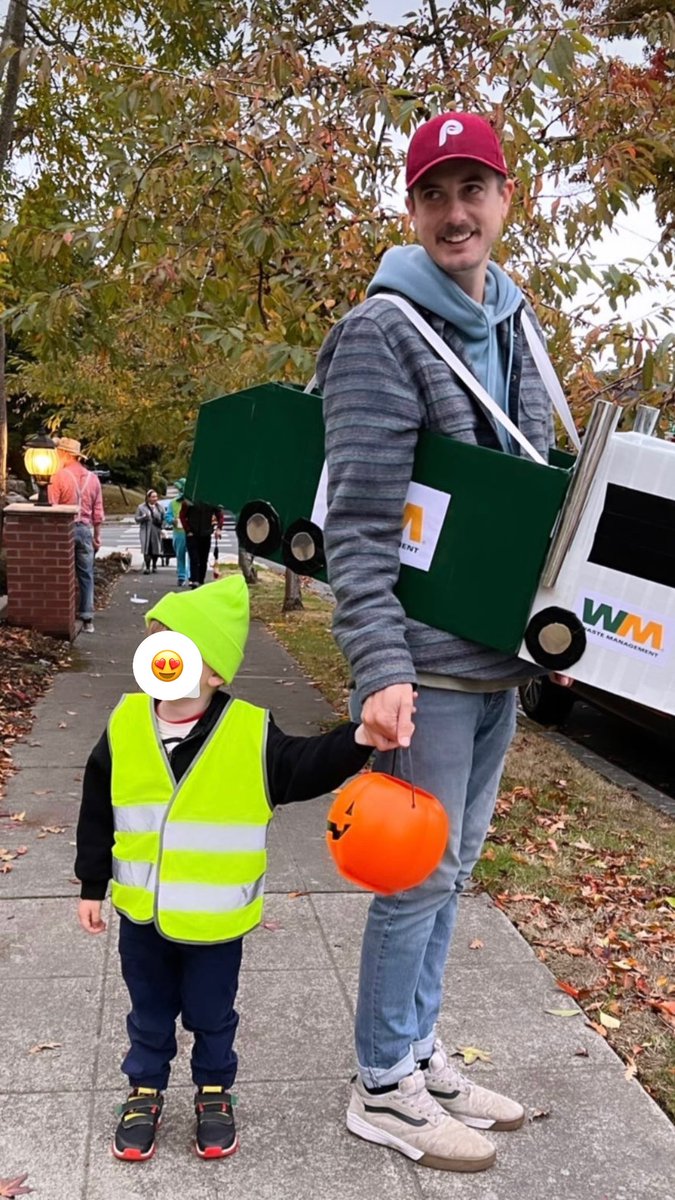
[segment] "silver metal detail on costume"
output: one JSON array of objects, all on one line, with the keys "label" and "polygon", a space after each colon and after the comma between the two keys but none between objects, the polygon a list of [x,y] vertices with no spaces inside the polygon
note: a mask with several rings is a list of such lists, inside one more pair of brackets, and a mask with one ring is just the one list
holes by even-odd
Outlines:
[{"label": "silver metal detail on costume", "polygon": [[639,404],[636,410],[633,427],[634,432],[648,436],[653,436],[657,428],[660,415],[660,410],[652,406]]},{"label": "silver metal detail on costume", "polygon": [[599,400],[594,404],[589,423],[552,540],[540,582],[542,587],[550,588],[555,585],[564,560],[580,522],[588,500],[599,462],[622,415],[622,409],[612,402]]}]

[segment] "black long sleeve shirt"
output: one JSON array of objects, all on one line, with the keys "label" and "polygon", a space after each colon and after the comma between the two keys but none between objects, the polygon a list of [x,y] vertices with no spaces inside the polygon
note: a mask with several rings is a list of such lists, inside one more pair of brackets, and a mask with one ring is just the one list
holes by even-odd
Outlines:
[{"label": "black long sleeve shirt", "polygon": [[[318,796],[331,791],[364,767],[373,748],[358,745],[354,738],[357,726],[350,721],[325,734],[308,737],[288,735],[281,731],[270,715],[266,749],[266,762],[269,798],[273,807]],[[103,900],[112,874],[112,852],[114,834],[111,787],[112,759],[106,730],[90,754],[84,773],[82,798],[77,829],[77,849],[75,873],[81,884],[82,899]],[[170,753],[169,762],[177,782],[182,778],[217,722],[229,698],[225,693],[217,691],[206,711],[191,731]]]}]

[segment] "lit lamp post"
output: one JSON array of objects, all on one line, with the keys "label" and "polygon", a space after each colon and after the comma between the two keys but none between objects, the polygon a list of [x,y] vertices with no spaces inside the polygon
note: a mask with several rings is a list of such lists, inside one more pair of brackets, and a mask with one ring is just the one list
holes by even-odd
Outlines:
[{"label": "lit lamp post", "polygon": [[40,506],[46,506],[50,504],[47,491],[51,478],[57,470],[59,464],[57,448],[54,442],[45,432],[41,431],[27,440],[25,447],[24,461],[27,472],[34,478],[38,488],[38,496],[36,504]]}]

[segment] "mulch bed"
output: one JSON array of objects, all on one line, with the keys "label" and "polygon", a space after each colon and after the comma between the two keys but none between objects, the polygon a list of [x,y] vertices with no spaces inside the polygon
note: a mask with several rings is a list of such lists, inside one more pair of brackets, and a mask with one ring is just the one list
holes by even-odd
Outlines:
[{"label": "mulch bed", "polygon": [[[48,688],[57,671],[69,667],[71,660],[71,646],[68,642],[43,635],[33,630],[14,627],[0,621],[0,797],[4,794],[5,782],[13,770],[11,747],[29,733],[34,719],[34,706]],[[96,564],[95,606],[98,611],[107,605],[114,582],[128,568],[125,556],[114,554]]]}]

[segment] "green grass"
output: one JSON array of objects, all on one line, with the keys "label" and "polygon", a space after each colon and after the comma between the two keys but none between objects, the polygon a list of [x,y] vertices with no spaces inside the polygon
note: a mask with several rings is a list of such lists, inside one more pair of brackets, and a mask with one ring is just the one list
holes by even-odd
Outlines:
[{"label": "green grass", "polygon": [[103,501],[105,513],[109,516],[120,515],[133,515],[137,506],[145,500],[145,493],[139,490],[124,488],[118,485],[110,484],[103,484],[102,489]]}]

